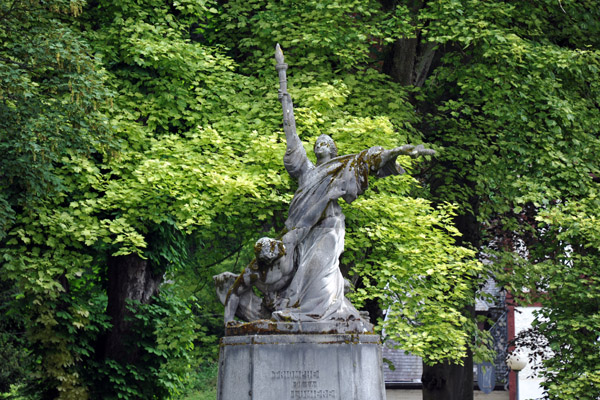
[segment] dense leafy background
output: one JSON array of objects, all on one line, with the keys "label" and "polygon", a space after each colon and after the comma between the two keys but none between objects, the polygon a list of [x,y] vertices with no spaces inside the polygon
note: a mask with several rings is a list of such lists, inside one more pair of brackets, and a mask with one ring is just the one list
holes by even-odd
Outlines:
[{"label": "dense leafy background", "polygon": [[[1,279],[0,357],[0,391],[36,398],[165,398],[178,396],[187,388],[210,381],[223,312],[213,293],[211,275],[224,270],[239,271],[249,260],[252,243],[261,236],[276,234],[282,227],[295,186],[281,164],[284,148],[272,47],[279,41],[289,64],[289,88],[295,103],[299,134],[310,152],[313,139],[323,132],[332,135],[342,153],[354,153],[370,146],[426,142],[439,153],[420,163],[399,159],[410,174],[372,182],[368,193],[345,209],[348,228],[342,264],[355,286],[353,301],[368,308],[388,337],[433,365],[464,362],[466,356],[485,357],[489,352],[468,311],[482,278],[491,273],[524,304],[535,301],[544,305],[528,338],[544,337],[552,353],[544,359],[547,395],[551,398],[596,398],[600,393],[597,333],[600,329],[598,200],[600,10],[593,1],[347,1],[110,1],[17,0],[0,2],[0,235]],[[134,259],[161,287],[145,302],[130,301],[122,321],[135,356],[127,361],[107,357],[103,345],[119,323],[109,313],[112,262]],[[484,268],[478,258],[494,261]]]}]

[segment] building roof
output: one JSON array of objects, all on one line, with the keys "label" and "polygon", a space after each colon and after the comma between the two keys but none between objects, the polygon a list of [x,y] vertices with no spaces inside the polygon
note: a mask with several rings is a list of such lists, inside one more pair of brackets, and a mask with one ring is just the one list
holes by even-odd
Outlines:
[{"label": "building roof", "polygon": [[[411,354],[407,354],[401,350],[393,348],[394,342],[388,340],[384,345],[382,351],[384,362],[384,379],[386,383],[421,383],[421,378],[423,370],[422,365],[422,361],[420,357]],[[390,369],[389,363],[393,364],[394,370]]]}]

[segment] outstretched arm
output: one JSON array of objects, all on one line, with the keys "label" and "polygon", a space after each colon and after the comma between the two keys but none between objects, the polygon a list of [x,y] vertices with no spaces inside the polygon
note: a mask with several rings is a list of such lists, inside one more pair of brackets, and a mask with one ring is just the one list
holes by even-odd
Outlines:
[{"label": "outstretched arm", "polygon": [[431,155],[435,154],[435,151],[431,149],[427,149],[421,144],[416,146],[410,145],[404,145],[390,150],[386,150],[389,154],[390,157],[396,158],[400,155],[408,155],[412,158],[416,158],[422,155]]},{"label": "outstretched arm", "polygon": [[287,147],[284,159],[284,164],[291,177],[298,178],[309,168],[310,164],[304,148],[300,139],[297,135],[292,101],[291,97],[287,91],[287,79],[286,74],[287,66],[284,62],[284,55],[278,43],[275,52],[275,58],[277,62],[276,67],[278,72],[280,85],[279,94],[279,99],[282,105],[283,117],[283,126],[286,137]]},{"label": "outstretched arm", "polygon": [[412,158],[416,158],[422,155],[431,155],[435,154],[435,151],[431,149],[427,149],[422,145],[412,146],[414,145],[406,145],[400,146],[390,150],[382,150],[378,164],[375,168],[377,172],[374,174],[378,177],[385,177],[391,175],[397,175],[402,174],[406,171],[395,162],[399,155],[407,155]]}]

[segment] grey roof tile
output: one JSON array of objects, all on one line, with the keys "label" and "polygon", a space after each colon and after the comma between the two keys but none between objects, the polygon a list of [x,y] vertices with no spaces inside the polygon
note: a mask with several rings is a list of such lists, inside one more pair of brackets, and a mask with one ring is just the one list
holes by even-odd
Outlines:
[{"label": "grey roof tile", "polygon": [[388,363],[384,363],[384,379],[386,383],[420,383],[422,374],[422,359],[419,357],[411,354],[407,354],[402,350],[392,348],[393,342],[388,342],[383,346],[382,355],[383,353],[383,358],[389,360],[394,365],[395,369],[393,370],[390,369]]}]

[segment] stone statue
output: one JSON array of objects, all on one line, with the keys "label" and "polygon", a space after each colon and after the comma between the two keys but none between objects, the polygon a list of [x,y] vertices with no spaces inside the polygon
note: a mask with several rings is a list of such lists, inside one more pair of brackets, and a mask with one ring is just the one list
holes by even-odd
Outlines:
[{"label": "stone statue", "polygon": [[[387,151],[376,145],[357,154],[338,156],[336,146],[331,137],[322,134],[316,141],[314,149],[317,160],[316,166],[309,160],[296,131],[292,100],[287,92],[286,69],[282,51],[277,44],[275,55],[280,83],[279,97],[283,111],[283,122],[287,145],[283,163],[290,176],[298,180],[298,188],[290,205],[285,232],[279,240],[262,238],[255,245],[255,258],[241,275],[226,273],[216,276],[217,290],[222,301],[225,305],[225,323],[232,324],[235,316],[247,321],[266,319],[273,321],[305,323],[357,321],[364,331],[372,329],[372,325],[362,319],[360,314],[344,295],[348,286],[339,269],[339,258],[344,248],[345,219],[337,199],[351,203],[368,188],[368,174],[379,178],[401,174],[405,172],[395,161],[400,154],[415,157],[434,154],[433,150],[426,149],[421,146],[405,145]],[[262,298],[254,293],[253,286],[263,294]]]}]

